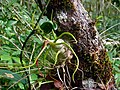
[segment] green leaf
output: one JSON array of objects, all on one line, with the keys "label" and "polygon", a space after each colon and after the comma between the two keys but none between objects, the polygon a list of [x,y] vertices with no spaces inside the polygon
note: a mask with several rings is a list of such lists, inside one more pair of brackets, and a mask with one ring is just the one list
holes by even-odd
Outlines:
[{"label": "green leaf", "polygon": [[16,51],[15,51],[11,54],[14,55],[19,55],[20,53],[20,51],[18,50]]},{"label": "green leaf", "polygon": [[[12,57],[13,60],[17,63],[21,64],[20,59],[19,57]],[[23,64],[26,64],[25,61],[26,60],[23,60]]]},{"label": "green leaf", "polygon": [[42,44],[42,40],[41,42],[40,39],[36,38],[34,38],[34,42],[37,42],[38,44]]},{"label": "green leaf", "polygon": [[16,24],[18,22],[15,20],[10,20],[8,21],[6,26],[9,27]]},{"label": "green leaf", "polygon": [[110,60],[112,60],[113,56],[111,52],[108,52],[108,57],[109,55]]},{"label": "green leaf", "polygon": [[4,21],[0,20],[0,26],[4,26]]},{"label": "green leaf", "polygon": [[32,7],[35,8],[37,7],[37,4],[36,3],[32,3]]},{"label": "green leaf", "polygon": [[12,60],[10,55],[8,54],[4,55],[1,55],[1,60],[9,61]]},{"label": "green leaf", "polygon": [[5,30],[9,35],[11,33],[9,32],[13,30],[9,27],[6,27]]},{"label": "green leaf", "polygon": [[18,83],[19,88],[21,89],[25,89],[23,84],[22,83]]},{"label": "green leaf", "polygon": [[115,60],[115,65],[120,66],[120,60]]},{"label": "green leaf", "polygon": [[116,73],[115,76],[116,81],[120,83],[120,73]]},{"label": "green leaf", "polygon": [[9,2],[7,6],[9,8],[11,6],[13,5],[11,4],[14,4],[18,1],[16,0],[7,0],[7,2]]},{"label": "green leaf", "polygon": [[42,20],[41,18],[39,22],[41,26],[44,22],[48,22],[50,20],[45,16],[43,16]]},{"label": "green leaf", "polygon": [[117,53],[116,48],[112,51],[113,56],[116,56]]},{"label": "green leaf", "polygon": [[99,15],[96,19],[98,20],[103,18],[102,14],[100,17]]},{"label": "green leaf", "polygon": [[20,58],[18,57],[12,57],[12,58],[15,62],[20,63]]},{"label": "green leaf", "polygon": [[8,70],[0,69],[0,78],[2,75],[2,77],[10,80],[13,81],[17,82],[19,79],[21,83],[25,84],[26,82],[26,80],[24,79],[20,80],[22,77],[20,75]]},{"label": "green leaf", "polygon": [[31,77],[31,78],[33,81],[38,79],[38,78],[36,74],[32,74]]},{"label": "green leaf", "polygon": [[3,50],[0,50],[0,55],[5,54],[9,54]]},{"label": "green leaf", "polygon": [[118,72],[120,72],[120,70],[118,66],[114,65],[113,67],[115,71],[116,70]]},{"label": "green leaf", "polygon": [[57,24],[56,24],[51,21],[46,21],[48,22],[44,22],[40,27],[45,33],[46,34],[50,33],[52,30],[56,30],[57,28]]},{"label": "green leaf", "polygon": [[24,15],[22,16],[23,20],[26,20],[30,22],[31,18],[27,15]]},{"label": "green leaf", "polygon": [[13,68],[13,64],[12,60],[11,60],[7,62],[8,64],[8,68],[12,69]]}]

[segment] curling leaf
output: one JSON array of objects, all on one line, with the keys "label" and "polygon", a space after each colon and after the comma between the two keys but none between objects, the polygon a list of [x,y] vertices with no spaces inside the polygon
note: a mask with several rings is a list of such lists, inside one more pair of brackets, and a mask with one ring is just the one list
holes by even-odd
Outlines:
[{"label": "curling leaf", "polygon": [[42,23],[42,25],[40,27],[44,32],[46,34],[50,33],[52,30],[56,30],[57,28],[57,24],[56,24],[51,21],[49,21]]}]

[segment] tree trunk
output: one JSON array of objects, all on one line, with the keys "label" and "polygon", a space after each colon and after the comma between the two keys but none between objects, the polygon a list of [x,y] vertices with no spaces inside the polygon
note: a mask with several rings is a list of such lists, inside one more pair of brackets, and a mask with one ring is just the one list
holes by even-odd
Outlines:
[{"label": "tree trunk", "polygon": [[[53,12],[53,21],[54,21],[58,24],[59,28],[57,32],[69,32],[73,34],[77,40],[78,41],[77,44],[70,42],[73,40],[69,39],[69,41],[67,38],[67,36],[62,39],[67,40],[68,40],[70,43],[70,44],[74,50],[77,55],[79,59],[79,67],[76,73],[75,74],[75,81],[71,83],[70,87],[72,88],[67,90],[70,90],[75,87],[78,88],[75,90],[96,90],[96,88],[99,88],[99,90],[115,90],[114,85],[114,80],[112,72],[112,66],[109,60],[106,50],[103,45],[101,40],[100,39],[98,32],[95,26],[95,22],[91,20],[87,12],[84,8],[80,1],[81,0],[51,0],[47,9],[47,16],[50,17],[51,17],[51,13]],[[74,65],[70,65],[70,63],[66,63],[67,67],[68,66],[70,73],[70,75],[72,75],[71,73],[73,73],[75,69],[75,67]],[[75,57],[73,57],[71,61],[73,63],[75,63]],[[82,88],[84,89],[81,89]]]}]

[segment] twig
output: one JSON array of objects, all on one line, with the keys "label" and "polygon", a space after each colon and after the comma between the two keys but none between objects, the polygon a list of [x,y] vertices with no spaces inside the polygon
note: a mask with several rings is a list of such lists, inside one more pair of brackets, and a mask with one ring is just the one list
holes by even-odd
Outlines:
[{"label": "twig", "polygon": [[85,90],[83,89],[78,88],[80,87],[75,87],[70,90],[78,90],[76,89],[81,90]]},{"label": "twig", "polygon": [[28,68],[34,66],[41,55],[46,48],[48,43],[50,42],[46,40],[43,45],[42,49],[39,53],[37,57],[35,59],[34,63],[27,66],[21,67],[19,68]]},{"label": "twig", "polygon": [[119,14],[120,13],[120,9],[111,3],[111,4],[114,8],[118,10]]},{"label": "twig", "polygon": [[66,72],[68,73],[66,73],[68,77],[67,81],[68,81],[69,86],[71,87],[71,79],[70,75],[67,64],[66,67]]},{"label": "twig", "polygon": [[[35,50],[36,43],[34,43],[32,52],[30,57],[29,64],[30,65],[31,63],[32,57],[33,59],[33,54]],[[30,73],[31,69],[31,68],[29,67],[28,71],[29,69],[29,75],[31,72]],[[30,78],[31,80],[31,76],[30,74]],[[32,86],[34,87],[33,83]]]},{"label": "twig", "polygon": [[7,40],[13,44],[17,49],[21,51],[21,50],[13,41],[6,37],[2,35],[0,35],[1,37]]},{"label": "twig", "polygon": [[[32,31],[33,29],[28,22],[22,19],[22,18],[18,13],[14,7],[13,10],[15,14],[16,12],[15,16],[16,15],[21,22],[22,22],[21,19],[28,25],[25,26],[29,26],[29,27]],[[12,12],[12,11],[11,10],[11,12]]]},{"label": "twig", "polygon": [[99,79],[105,90],[107,90],[107,89],[100,77],[97,75]]},{"label": "twig", "polygon": [[59,70],[60,67],[57,67],[57,73],[59,78],[62,83],[64,83],[60,75]]},{"label": "twig", "polygon": [[20,79],[9,87],[7,90],[9,90],[10,89],[22,80],[29,76],[31,74],[27,75],[24,77]]},{"label": "twig", "polygon": [[17,32],[14,26],[13,25],[13,29],[16,35],[16,38],[17,36],[19,43],[20,41],[21,47],[23,45],[20,39],[20,37]]},{"label": "twig", "polygon": [[62,65],[63,73],[63,79],[64,83],[63,83],[67,89],[69,88],[66,83],[66,77],[65,79],[66,73],[64,67],[64,65]]},{"label": "twig", "polygon": [[80,69],[78,67],[78,72],[79,70],[82,74],[82,81],[84,78],[84,72]]},{"label": "twig", "polygon": [[[0,35],[1,37],[7,40],[13,44],[20,52],[21,50],[13,41],[6,37],[2,35]],[[26,54],[24,54],[27,59],[29,59]]]},{"label": "twig", "polygon": [[116,23],[118,24],[115,24],[102,32],[101,34],[100,32],[100,36],[112,28],[120,24],[120,23]]}]

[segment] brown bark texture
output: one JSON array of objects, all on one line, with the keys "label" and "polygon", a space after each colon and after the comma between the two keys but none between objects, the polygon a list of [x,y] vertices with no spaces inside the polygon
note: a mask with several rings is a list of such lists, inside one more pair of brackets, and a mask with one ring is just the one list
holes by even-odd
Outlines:
[{"label": "brown bark texture", "polygon": [[[87,12],[84,8],[80,1],[81,0],[51,0],[47,9],[47,16],[50,17],[51,17],[51,13],[53,13],[53,21],[57,23],[59,27],[57,31],[58,32],[69,32],[74,35],[78,42],[77,43],[72,43],[72,39],[68,39],[68,37],[67,36],[63,37],[64,40],[68,40],[68,41],[74,50],[77,55],[79,59],[79,67],[76,73],[75,74],[75,82],[72,81],[70,86],[71,88],[76,87],[80,87],[74,90],[115,90],[114,85],[114,80],[112,72],[112,66],[109,60],[109,58],[100,38],[97,30],[95,26],[95,22],[91,20]],[[69,71],[70,73],[73,73],[75,69],[75,66],[70,64],[71,63],[66,63],[67,67],[68,65]],[[75,63],[75,57],[73,57],[71,61],[73,63]],[[72,90],[70,89],[69,89],[67,90]],[[69,74],[71,75],[73,74]],[[91,81],[91,85],[90,83]]]}]

